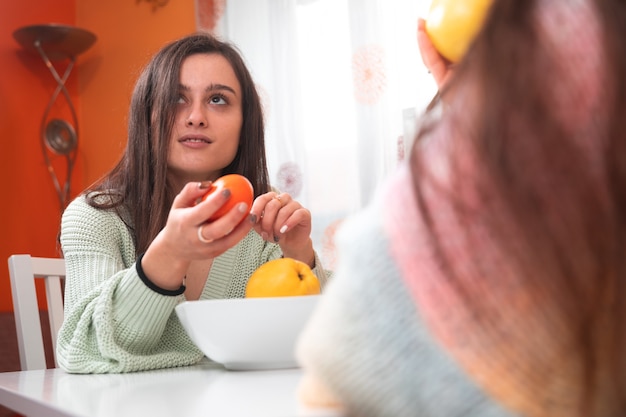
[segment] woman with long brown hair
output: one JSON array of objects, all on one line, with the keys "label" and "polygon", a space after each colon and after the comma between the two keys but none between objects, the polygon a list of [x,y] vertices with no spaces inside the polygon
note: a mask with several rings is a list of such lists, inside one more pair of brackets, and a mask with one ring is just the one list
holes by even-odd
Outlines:
[{"label": "woman with long brown hair", "polygon": [[[286,193],[278,193],[270,187],[265,155],[263,113],[253,79],[235,47],[208,34],[193,34],[167,45],[155,55],[141,74],[132,96],[129,118],[127,147],[119,163],[110,172],[71,203],[63,213],[60,238],[67,269],[64,318],[57,345],[58,366],[70,372],[81,373],[125,372],[193,364],[202,358],[204,354],[189,340],[173,309],[184,300],[243,297],[248,277],[264,262],[283,256],[307,262],[324,286],[327,276],[311,245],[311,213]],[[239,174],[248,178],[253,186],[255,198],[251,207],[242,201],[217,220],[206,221],[229,200],[231,194],[228,188],[201,201],[211,182],[226,174]]]},{"label": "woman with long brown hair", "polygon": [[434,54],[422,24],[418,35],[423,57],[441,87],[438,106],[426,114],[409,160],[380,192],[378,201],[339,231],[340,263],[323,300],[299,343],[299,357],[307,375],[299,393],[305,406],[342,408],[346,416],[447,416],[617,417],[626,415],[626,118],[626,2],[615,0],[494,0],[483,28],[463,60],[452,71]]}]

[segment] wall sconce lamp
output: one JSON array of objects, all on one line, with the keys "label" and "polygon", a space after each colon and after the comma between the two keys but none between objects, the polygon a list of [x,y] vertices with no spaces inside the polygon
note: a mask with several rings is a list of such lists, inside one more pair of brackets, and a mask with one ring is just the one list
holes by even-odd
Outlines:
[{"label": "wall sconce lamp", "polygon": [[[22,27],[14,32],[13,36],[22,47],[31,52],[38,53],[41,57],[57,83],[56,87],[44,112],[40,127],[40,138],[44,159],[58,195],[61,211],[69,204],[71,176],[77,154],[78,136],[78,122],[75,109],[65,84],[74,66],[77,56],[89,49],[96,40],[96,35],[86,30],[71,26],[56,24],[44,24]],[[73,124],[64,119],[56,118],[49,119],[50,112],[60,93],[67,102],[71,115]],[[49,152],[66,157],[67,167],[65,182],[61,184],[52,164]],[[69,60],[62,77],[57,71],[52,62],[59,60]]]}]

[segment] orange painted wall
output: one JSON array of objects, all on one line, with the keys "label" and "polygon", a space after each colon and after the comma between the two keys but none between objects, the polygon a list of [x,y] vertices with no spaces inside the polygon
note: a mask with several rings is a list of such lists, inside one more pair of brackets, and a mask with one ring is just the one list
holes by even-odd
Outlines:
[{"label": "orange painted wall", "polygon": [[[195,13],[194,0],[169,0],[164,6],[155,8],[146,0],[55,0],[31,0],[27,2],[0,0],[0,179],[2,187],[2,203],[0,207],[0,311],[12,311],[9,279],[6,259],[13,253],[30,253],[37,256],[58,256],[56,240],[60,217],[60,209],[57,196],[44,162],[39,141],[39,128],[44,111],[56,84],[39,56],[26,53],[13,38],[12,32],[22,26],[52,22],[73,25],[92,31],[98,38],[93,47],[79,57],[66,85],[78,113],[79,125],[79,154],[72,182],[72,196],[105,173],[117,160],[124,146],[126,131],[126,114],[133,85],[139,71],[151,54],[165,43],[195,30]],[[64,158],[55,157],[54,165],[64,181]],[[66,106],[59,105],[55,110],[59,116],[71,120]],[[65,63],[58,62],[61,72]]]},{"label": "orange painted wall", "polygon": [[[51,22],[66,24],[74,24],[75,9],[74,0],[61,0],[54,2],[39,0],[24,2],[9,0],[0,0],[0,174],[2,201],[0,205],[0,311],[6,311],[11,309],[7,259],[10,254],[28,252],[42,256],[53,256],[57,253],[55,244],[60,210],[57,196],[44,163],[39,142],[39,129],[42,117],[56,83],[38,55],[25,53],[13,37],[13,32],[23,26]],[[71,78],[66,85],[76,105],[80,102],[77,93],[77,79]],[[57,159],[54,164],[60,169],[64,167]],[[59,115],[65,113],[61,107]]]}]

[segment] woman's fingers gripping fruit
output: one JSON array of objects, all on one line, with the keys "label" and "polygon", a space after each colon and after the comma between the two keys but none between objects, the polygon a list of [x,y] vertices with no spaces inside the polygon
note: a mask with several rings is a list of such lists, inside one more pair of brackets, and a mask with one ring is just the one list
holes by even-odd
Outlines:
[{"label": "woman's fingers gripping fruit", "polygon": [[214,221],[223,216],[240,203],[245,203],[249,210],[253,202],[254,192],[252,185],[246,177],[238,174],[228,174],[219,178],[210,184],[201,200],[204,201],[214,194],[227,191],[229,195],[228,201],[224,204],[208,218],[209,222]]},{"label": "woman's fingers gripping fruit", "polygon": [[285,193],[279,194],[275,192],[270,192],[258,197],[254,202],[251,212],[255,230],[262,236],[264,240],[274,241],[278,241],[280,234],[285,232],[287,228],[285,222],[290,216],[295,202],[290,195]]},{"label": "woman's fingers gripping fruit", "polygon": [[279,194],[271,192],[258,197],[253,204],[251,212],[254,220],[254,228],[257,232],[264,240],[279,243],[285,254],[295,252],[301,252],[301,249],[309,246],[310,241],[311,223],[311,217],[310,212],[288,194],[285,193]]}]

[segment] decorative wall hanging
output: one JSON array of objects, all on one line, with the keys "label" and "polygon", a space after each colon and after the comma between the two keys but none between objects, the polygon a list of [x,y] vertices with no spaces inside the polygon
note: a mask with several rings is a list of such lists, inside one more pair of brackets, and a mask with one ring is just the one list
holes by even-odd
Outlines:
[{"label": "decorative wall hanging", "polygon": [[[55,80],[57,85],[44,112],[40,127],[40,139],[43,156],[57,193],[61,210],[69,203],[71,176],[77,154],[78,136],[78,122],[76,112],[69,93],[65,86],[67,80],[74,66],[76,57],[90,48],[96,40],[96,36],[89,31],[75,27],[57,24],[44,24],[22,27],[13,33],[14,38],[27,50],[39,54]],[[50,118],[50,113],[60,93],[65,98],[71,114],[72,122],[58,118]],[[65,157],[67,169],[64,183],[62,184],[53,167],[50,152]],[[57,71],[52,61],[70,60],[62,76]]]},{"label": "decorative wall hanging", "polygon": [[198,31],[213,32],[216,30],[217,23],[222,17],[224,13],[226,5],[226,0],[195,0],[196,18],[196,28]]},{"label": "decorative wall hanging", "polygon": [[145,2],[151,4],[152,8],[153,12],[154,11],[159,8],[164,6],[167,4],[169,0],[136,0],[136,3]]}]

